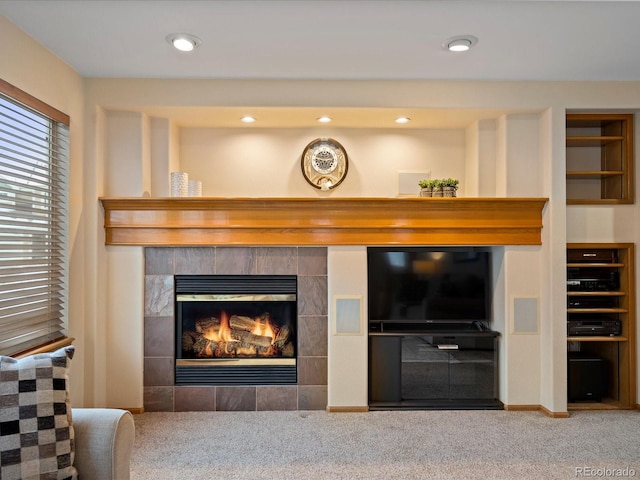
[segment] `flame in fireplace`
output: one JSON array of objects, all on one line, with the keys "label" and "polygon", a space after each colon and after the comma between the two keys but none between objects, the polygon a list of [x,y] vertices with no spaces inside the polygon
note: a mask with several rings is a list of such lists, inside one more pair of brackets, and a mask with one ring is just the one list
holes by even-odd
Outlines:
[{"label": "flame in fireplace", "polygon": [[219,333],[220,337],[219,341],[227,342],[232,341],[232,337],[231,330],[229,322],[229,316],[226,311],[222,311],[221,313]]},{"label": "flame in fireplace", "polygon": [[203,350],[199,354],[199,356],[208,357],[214,357],[214,345],[223,345],[226,354],[230,353],[228,349],[229,345],[229,342],[233,341],[232,334],[229,322],[229,315],[222,310],[220,318],[220,323],[218,327],[211,325],[202,332],[203,337],[209,340]]},{"label": "flame in fireplace", "polygon": [[222,311],[220,317],[220,324],[218,327],[212,326],[208,327],[203,333],[204,337],[212,342],[228,342],[233,340],[231,333],[231,330],[229,322],[229,315],[224,311]]},{"label": "flame in fireplace", "polygon": [[255,325],[251,332],[252,334],[265,337],[271,337],[271,342],[272,344],[275,338],[275,333],[273,328],[271,324],[267,318],[263,320],[260,318],[255,318]]}]

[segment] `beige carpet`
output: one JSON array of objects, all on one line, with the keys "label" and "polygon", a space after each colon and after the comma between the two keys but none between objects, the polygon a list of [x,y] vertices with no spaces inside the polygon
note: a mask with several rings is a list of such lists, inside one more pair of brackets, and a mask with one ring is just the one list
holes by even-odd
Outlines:
[{"label": "beige carpet", "polygon": [[147,413],[135,416],[136,438],[132,461],[132,480],[207,479],[281,479],[285,480],[344,479],[510,479],[640,478],[640,411],[573,412],[569,419],[552,419],[536,412],[476,411],[421,411],[350,413],[298,412],[219,412]]}]

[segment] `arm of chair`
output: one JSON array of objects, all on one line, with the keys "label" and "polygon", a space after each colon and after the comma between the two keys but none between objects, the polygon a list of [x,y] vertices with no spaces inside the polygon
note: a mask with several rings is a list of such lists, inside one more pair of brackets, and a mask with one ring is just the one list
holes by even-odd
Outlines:
[{"label": "arm of chair", "polygon": [[75,459],[74,464],[78,471],[79,479],[94,480],[130,480],[130,462],[135,434],[135,428],[132,414],[126,410],[97,408],[72,408],[72,419],[75,435]]}]

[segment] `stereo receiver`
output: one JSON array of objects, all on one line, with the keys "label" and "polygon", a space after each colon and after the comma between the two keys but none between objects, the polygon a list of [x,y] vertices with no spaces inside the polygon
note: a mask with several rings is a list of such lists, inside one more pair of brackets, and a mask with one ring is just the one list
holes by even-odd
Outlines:
[{"label": "stereo receiver", "polygon": [[617,336],[621,335],[621,322],[616,320],[571,320],[567,322],[568,326],[568,336]]},{"label": "stereo receiver", "polygon": [[595,297],[575,296],[569,296],[567,302],[567,307],[577,309],[600,308],[617,308],[617,298],[613,297],[611,298],[600,296]]},{"label": "stereo receiver", "polygon": [[572,291],[614,291],[619,289],[619,277],[617,271],[612,271],[588,269],[567,268],[567,290]]}]

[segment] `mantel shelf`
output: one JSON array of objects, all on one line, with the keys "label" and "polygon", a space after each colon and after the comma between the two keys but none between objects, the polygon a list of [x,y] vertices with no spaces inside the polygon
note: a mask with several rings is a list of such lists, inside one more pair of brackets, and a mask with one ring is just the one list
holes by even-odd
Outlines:
[{"label": "mantel shelf", "polygon": [[157,198],[143,197],[139,198],[100,198],[105,213],[105,244],[110,245],[170,246],[234,245],[382,245],[389,244],[412,245],[541,245],[542,211],[548,199],[544,198],[327,198],[223,198],[209,197]]}]

